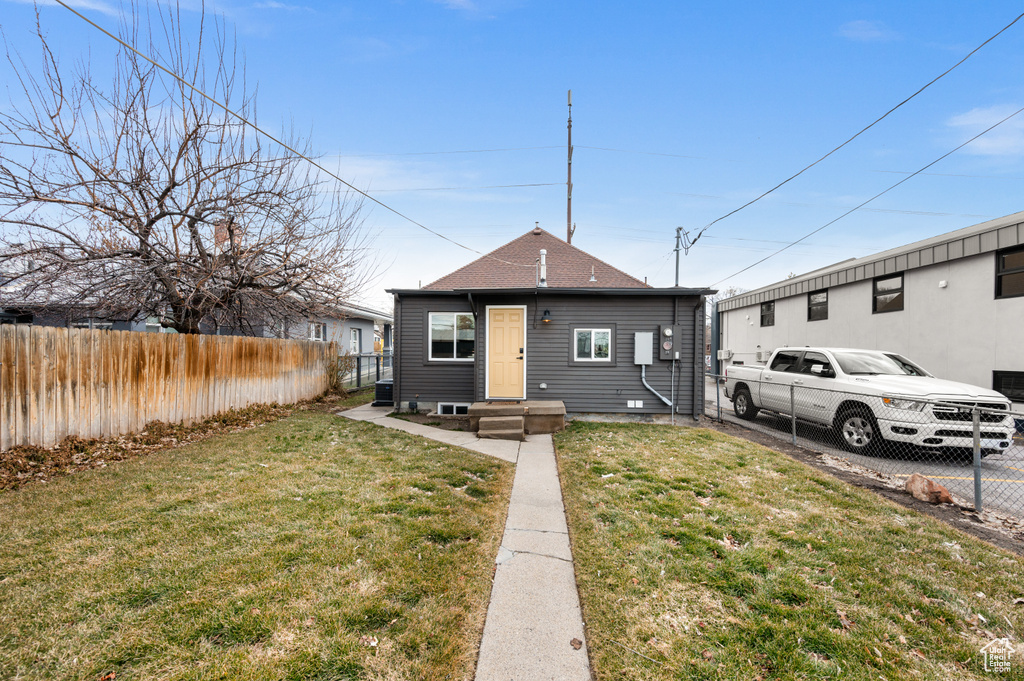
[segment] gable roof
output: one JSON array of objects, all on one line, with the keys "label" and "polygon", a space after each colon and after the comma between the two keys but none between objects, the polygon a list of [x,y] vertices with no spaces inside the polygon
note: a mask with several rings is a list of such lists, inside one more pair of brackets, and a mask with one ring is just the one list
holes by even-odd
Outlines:
[{"label": "gable roof", "polygon": [[422,290],[446,291],[465,289],[535,288],[537,284],[537,262],[541,248],[546,250],[548,288],[649,288],[647,284],[627,274],[538,227],[459,269],[425,286]]}]

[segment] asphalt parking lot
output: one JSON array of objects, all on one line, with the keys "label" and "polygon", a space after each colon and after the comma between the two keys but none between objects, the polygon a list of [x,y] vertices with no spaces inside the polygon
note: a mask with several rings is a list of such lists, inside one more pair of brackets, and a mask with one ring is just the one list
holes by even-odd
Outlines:
[{"label": "asphalt parking lot", "polygon": [[[797,445],[843,458],[856,465],[900,478],[919,473],[945,486],[968,505],[974,505],[974,474],[972,453],[968,450],[957,451],[888,446],[876,456],[867,456],[850,453],[836,446],[834,433],[829,429],[797,421]],[[1019,517],[1024,516],[1024,437],[1017,432],[1011,448],[982,458],[981,472],[983,509],[998,511]],[[737,417],[723,391],[718,393],[713,378],[706,382],[705,401],[705,415],[771,435],[785,441],[792,442],[792,424],[790,418],[762,412],[751,422]]]}]

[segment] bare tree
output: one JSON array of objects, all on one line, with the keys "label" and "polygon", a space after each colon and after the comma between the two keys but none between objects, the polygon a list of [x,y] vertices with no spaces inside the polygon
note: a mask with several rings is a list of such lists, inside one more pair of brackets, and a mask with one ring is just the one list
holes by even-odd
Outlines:
[{"label": "bare tree", "polygon": [[[262,139],[242,122],[195,91],[201,91],[252,121],[256,116],[256,95],[245,87],[244,75],[222,21],[208,23],[203,13],[198,31],[184,29],[180,9],[132,2],[118,27],[121,39],[185,79],[174,79],[124,47],[116,58],[112,85],[104,88],[93,79],[87,62],[70,69],[63,67],[37,18],[42,70],[34,74],[20,56],[7,51],[16,86],[10,106],[0,113],[0,225],[3,229],[0,267],[20,283],[21,296],[52,309],[77,309],[96,316],[128,318],[158,317],[163,325],[184,333],[207,332],[225,324],[234,328],[275,324],[328,314],[363,284],[370,271],[366,235],[360,216],[361,205],[292,152]],[[308,144],[288,141],[289,146],[308,154]]]}]

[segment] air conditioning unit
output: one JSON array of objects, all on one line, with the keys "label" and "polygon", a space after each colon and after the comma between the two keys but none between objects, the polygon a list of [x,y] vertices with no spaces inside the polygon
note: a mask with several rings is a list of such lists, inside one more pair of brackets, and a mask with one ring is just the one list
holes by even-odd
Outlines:
[{"label": "air conditioning unit", "polygon": [[394,392],[393,379],[387,379],[375,382],[375,399],[371,406],[394,406]]},{"label": "air conditioning unit", "polygon": [[733,351],[729,349],[722,350],[718,350],[717,355],[717,360],[727,360],[733,358]]}]

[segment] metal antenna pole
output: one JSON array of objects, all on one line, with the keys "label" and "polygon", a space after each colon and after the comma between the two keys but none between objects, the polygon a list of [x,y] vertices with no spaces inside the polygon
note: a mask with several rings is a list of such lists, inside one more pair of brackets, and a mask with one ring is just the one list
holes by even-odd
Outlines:
[{"label": "metal antenna pole", "polygon": [[571,117],[572,97],[571,88],[568,92],[568,108],[569,112],[568,121],[568,166],[567,189],[567,243],[571,244],[571,241],[574,231],[572,223],[572,172],[572,160],[573,148],[571,138],[572,121]]}]

